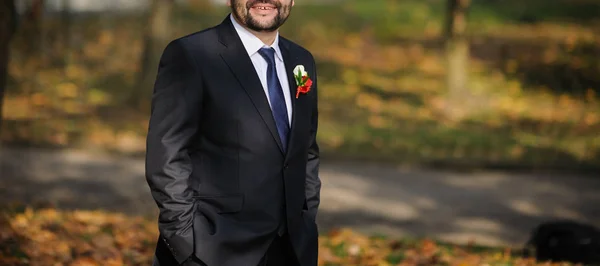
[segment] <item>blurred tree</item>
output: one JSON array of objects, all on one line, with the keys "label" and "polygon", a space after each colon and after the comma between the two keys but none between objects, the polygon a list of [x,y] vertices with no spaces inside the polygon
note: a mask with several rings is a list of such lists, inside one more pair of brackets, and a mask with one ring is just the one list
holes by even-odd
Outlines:
[{"label": "blurred tree", "polygon": [[21,21],[19,28],[21,32],[19,35],[26,39],[23,43],[24,47],[19,47],[23,52],[32,56],[43,56],[44,54],[42,50],[44,46],[43,25],[44,8],[45,4],[45,0],[19,0],[21,1],[25,1],[26,8]]},{"label": "blurred tree", "polygon": [[63,59],[63,66],[67,65],[71,62],[72,58],[72,36],[73,26],[72,28],[73,21],[71,11],[71,0],[62,0],[62,9],[61,16],[62,22],[61,31],[63,40],[62,41],[63,45],[63,49],[65,49],[65,56],[61,59]]},{"label": "blurred tree", "polygon": [[35,20],[39,19],[42,15],[44,11],[44,0],[29,0],[27,4],[27,8],[25,12],[25,20]]},{"label": "blurred tree", "polygon": [[137,84],[132,91],[128,102],[136,108],[145,109],[147,106],[148,100],[154,81],[161,54],[163,49],[167,44],[171,36],[172,27],[171,22],[172,12],[174,4],[174,0],[153,0],[151,8],[151,12],[149,18],[149,23],[145,33],[144,48],[140,65],[141,69]]},{"label": "blurred tree", "polygon": [[467,87],[468,66],[469,54],[469,45],[466,37],[467,19],[467,11],[471,0],[447,0],[447,7],[445,35],[446,39],[447,71],[447,83],[450,97],[448,106],[452,109],[450,114],[458,115],[456,110],[469,96],[469,91]]},{"label": "blurred tree", "polygon": [[0,0],[0,130],[2,127],[2,113],[5,88],[7,81],[8,74],[9,48],[10,41],[15,31],[16,25],[16,17],[17,15],[14,0]]}]

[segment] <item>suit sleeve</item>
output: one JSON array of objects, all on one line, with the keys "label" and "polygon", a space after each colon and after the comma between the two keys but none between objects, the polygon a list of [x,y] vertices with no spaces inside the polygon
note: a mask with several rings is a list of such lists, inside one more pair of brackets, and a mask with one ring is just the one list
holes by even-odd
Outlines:
[{"label": "suit sleeve", "polygon": [[312,108],[311,120],[311,124],[308,153],[306,175],[306,196],[308,213],[312,218],[316,220],[319,204],[320,206],[320,199],[321,181],[319,176],[320,156],[319,147],[317,141],[318,117],[317,75],[316,66],[313,58],[313,68],[314,72],[312,77],[313,83],[312,94],[314,98],[314,104]]},{"label": "suit sleeve", "polygon": [[191,188],[189,186],[189,177],[192,171],[192,164],[189,154],[190,146],[198,131],[199,123],[202,84],[199,80],[192,58],[186,55],[184,48],[176,41],[172,41],[165,49],[161,57],[152,97],[151,112],[147,137],[146,164],[146,179],[150,188],[152,196],[159,208],[159,229],[162,239],[169,248],[177,261],[182,264],[193,252],[193,226],[194,205]]}]

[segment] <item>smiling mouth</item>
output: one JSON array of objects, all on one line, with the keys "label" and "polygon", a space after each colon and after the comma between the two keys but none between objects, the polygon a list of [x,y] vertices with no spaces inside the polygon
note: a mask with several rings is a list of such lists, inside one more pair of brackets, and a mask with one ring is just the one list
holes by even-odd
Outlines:
[{"label": "smiling mouth", "polygon": [[251,6],[251,10],[252,9],[260,11],[272,11],[277,9],[277,6],[273,5],[274,4],[260,3],[255,3],[255,4]]},{"label": "smiling mouth", "polygon": [[251,7],[259,10],[272,10],[276,9],[275,7],[259,6],[253,6],[255,7]]}]

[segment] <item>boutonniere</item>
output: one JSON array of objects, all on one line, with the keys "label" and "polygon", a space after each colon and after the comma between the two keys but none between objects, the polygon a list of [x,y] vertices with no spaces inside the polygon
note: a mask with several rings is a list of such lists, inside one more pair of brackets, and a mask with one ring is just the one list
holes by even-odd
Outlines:
[{"label": "boutonniere", "polygon": [[308,77],[308,73],[305,70],[303,65],[297,65],[294,69],[293,71],[295,80],[298,87],[297,88],[296,98],[298,98],[300,93],[301,93],[305,94],[309,92],[312,85],[312,80]]}]

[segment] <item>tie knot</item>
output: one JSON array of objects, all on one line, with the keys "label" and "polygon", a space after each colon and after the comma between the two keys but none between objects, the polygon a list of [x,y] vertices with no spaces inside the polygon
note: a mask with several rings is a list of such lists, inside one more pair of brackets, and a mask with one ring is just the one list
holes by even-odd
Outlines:
[{"label": "tie knot", "polygon": [[273,64],[275,63],[274,54],[275,54],[275,50],[272,48],[261,48],[258,52],[268,63],[269,64]]}]

